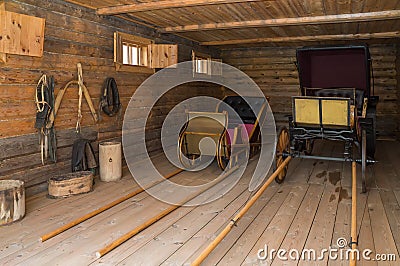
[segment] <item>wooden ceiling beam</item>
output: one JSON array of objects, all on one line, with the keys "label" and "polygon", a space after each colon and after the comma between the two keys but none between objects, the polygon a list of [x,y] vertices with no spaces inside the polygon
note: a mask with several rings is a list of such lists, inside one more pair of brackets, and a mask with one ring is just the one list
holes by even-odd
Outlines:
[{"label": "wooden ceiling beam", "polygon": [[387,10],[389,11],[368,12],[364,13],[344,14],[320,16],[305,17],[287,18],[268,19],[264,20],[241,21],[217,23],[209,23],[203,24],[168,27],[160,30],[167,32],[185,32],[192,31],[211,30],[228,29],[239,28],[262,27],[282,26],[299,25],[325,24],[330,23],[339,23],[358,22],[371,21],[395,19],[400,19],[400,10]]},{"label": "wooden ceiling beam", "polygon": [[292,42],[317,41],[331,41],[354,40],[381,39],[396,38],[400,38],[400,31],[396,31],[392,32],[369,33],[355,34],[350,34],[328,35],[306,36],[285,37],[263,38],[249,39],[231,40],[217,41],[201,42],[201,45],[208,45],[212,46],[221,45],[234,45],[239,44],[262,43],[269,43]]},{"label": "wooden ceiling beam", "polygon": [[147,11],[152,10],[157,10],[173,8],[189,7],[198,6],[214,5],[221,4],[227,4],[247,2],[255,2],[261,0],[164,0],[160,1],[156,1],[134,4],[123,5],[108,7],[100,8],[95,12],[99,15],[113,15],[125,13],[130,13]]}]

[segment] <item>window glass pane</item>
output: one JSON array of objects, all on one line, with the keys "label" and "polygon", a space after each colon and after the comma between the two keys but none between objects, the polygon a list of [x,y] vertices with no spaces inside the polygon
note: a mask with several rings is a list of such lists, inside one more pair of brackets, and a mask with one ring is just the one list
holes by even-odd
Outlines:
[{"label": "window glass pane", "polygon": [[123,46],[123,64],[136,65],[140,65],[140,50],[141,50],[139,46],[134,44],[124,43]]},{"label": "window glass pane", "polygon": [[131,54],[132,61],[132,65],[139,65],[139,50],[137,46],[133,46],[131,47],[132,55]]},{"label": "window glass pane", "polygon": [[123,45],[123,64],[129,64],[128,55],[128,49],[129,49],[127,45]]},{"label": "window glass pane", "polygon": [[208,72],[208,61],[203,59],[196,59],[195,70],[196,73],[207,74]]}]

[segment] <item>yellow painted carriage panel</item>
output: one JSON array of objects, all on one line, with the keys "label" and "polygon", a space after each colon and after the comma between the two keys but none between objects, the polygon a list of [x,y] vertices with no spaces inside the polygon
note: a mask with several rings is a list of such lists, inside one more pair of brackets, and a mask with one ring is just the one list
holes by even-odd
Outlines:
[{"label": "yellow painted carriage panel", "polygon": [[296,123],[305,124],[309,124],[318,125],[320,124],[319,103],[319,99],[317,98],[314,99],[310,98],[294,98],[294,102],[295,120]]},{"label": "yellow painted carriage panel", "polygon": [[208,112],[188,112],[188,124],[184,134],[185,141],[184,145],[185,145],[189,154],[198,154],[214,156],[216,155],[216,148],[218,144],[219,139],[224,132],[225,128],[227,125],[227,113],[225,112],[220,113]]},{"label": "yellow painted carriage panel", "polygon": [[345,126],[349,126],[349,100],[347,99],[323,99],[321,100],[322,110],[322,124],[324,125]]}]

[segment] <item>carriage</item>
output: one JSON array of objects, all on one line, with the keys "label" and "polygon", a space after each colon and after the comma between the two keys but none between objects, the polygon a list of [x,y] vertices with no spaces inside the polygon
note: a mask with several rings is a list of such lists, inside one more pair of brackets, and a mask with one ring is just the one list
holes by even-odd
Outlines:
[{"label": "carriage", "polygon": [[[213,158],[216,157],[219,167],[223,170],[229,168],[243,160],[243,161],[257,153],[261,146],[261,137],[260,126],[264,122],[266,114],[266,106],[267,102],[264,97],[236,96],[227,96],[217,106],[215,112],[200,112],[186,111],[187,121],[184,126],[179,135],[179,158],[182,164],[187,168],[195,168],[200,162],[200,156]],[[257,114],[254,113],[250,106],[254,107]],[[207,142],[204,137],[209,137]]]},{"label": "carriage", "polygon": [[[292,113],[288,119],[288,127],[283,127],[278,130],[275,167],[279,167],[288,156],[295,157],[339,161],[355,161],[362,165],[362,191],[366,192],[366,180],[365,173],[367,164],[374,162],[376,135],[376,106],[380,97],[374,95],[374,91],[371,82],[373,78],[370,54],[367,46],[306,47],[298,49],[296,55],[300,86],[300,96],[292,96]],[[312,155],[313,142],[317,139],[324,139],[344,142],[344,152],[341,158]],[[279,183],[284,181],[287,170],[287,165],[284,170],[279,173],[275,180]],[[356,146],[358,152],[353,151]]]}]

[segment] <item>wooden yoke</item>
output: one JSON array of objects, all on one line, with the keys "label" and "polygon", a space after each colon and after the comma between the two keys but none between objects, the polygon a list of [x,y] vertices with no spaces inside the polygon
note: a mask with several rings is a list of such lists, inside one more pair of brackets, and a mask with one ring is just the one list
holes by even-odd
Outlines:
[{"label": "wooden yoke", "polygon": [[49,128],[53,125],[57,113],[59,109],[64,95],[68,87],[74,84],[78,85],[79,93],[78,91],[79,96],[78,113],[78,120],[76,126],[77,133],[80,131],[80,122],[82,117],[81,112],[82,96],[82,92],[88,104],[93,117],[95,122],[98,122],[98,117],[89,93],[87,87],[84,85],[83,78],[81,62],[77,64],[78,72],[78,80],[74,80],[70,81],[62,88],[60,90],[56,97],[54,109],[50,114],[49,121],[46,127]]}]

